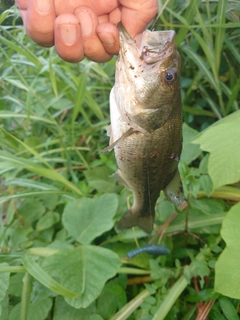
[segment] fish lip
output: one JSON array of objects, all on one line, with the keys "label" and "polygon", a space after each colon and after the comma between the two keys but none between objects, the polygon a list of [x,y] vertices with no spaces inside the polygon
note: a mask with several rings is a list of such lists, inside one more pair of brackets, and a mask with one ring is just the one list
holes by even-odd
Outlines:
[{"label": "fish lip", "polygon": [[175,33],[173,30],[158,31],[154,31],[146,30],[143,32],[141,41],[139,47],[137,45],[135,40],[131,38],[131,37],[122,23],[121,22],[117,25],[120,35],[120,49],[122,54],[131,52],[131,55],[135,57],[136,62],[142,60],[147,64],[153,64],[157,62],[160,62],[167,57],[172,53],[174,49],[174,45]]},{"label": "fish lip", "polygon": [[141,41],[139,50],[141,51],[141,55],[140,57],[145,63],[150,64],[155,63],[163,59],[172,53],[174,46],[175,32],[172,30],[162,31],[158,31],[152,32],[148,30],[147,30],[143,32],[142,41]]}]

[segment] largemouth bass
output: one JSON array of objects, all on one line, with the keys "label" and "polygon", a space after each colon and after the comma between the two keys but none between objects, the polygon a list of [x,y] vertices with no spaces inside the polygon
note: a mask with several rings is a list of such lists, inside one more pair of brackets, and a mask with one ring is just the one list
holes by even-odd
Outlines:
[{"label": "largemouth bass", "polygon": [[110,95],[110,110],[111,124],[109,128],[110,142],[109,150],[114,147],[118,170],[113,176],[126,187],[132,190],[134,197],[134,203],[121,219],[118,224],[118,229],[125,229],[134,226],[138,226],[146,232],[151,233],[153,226],[155,214],[155,205],[161,190],[163,190],[167,199],[178,207],[184,200],[183,190],[178,168],[178,162],[180,157],[182,145],[182,132],[180,86],[180,56],[174,44],[175,31],[159,31],[153,32],[146,30],[143,34],[140,46],[132,39],[121,22],[118,26],[120,37],[120,50],[118,59],[116,64],[115,83]]}]

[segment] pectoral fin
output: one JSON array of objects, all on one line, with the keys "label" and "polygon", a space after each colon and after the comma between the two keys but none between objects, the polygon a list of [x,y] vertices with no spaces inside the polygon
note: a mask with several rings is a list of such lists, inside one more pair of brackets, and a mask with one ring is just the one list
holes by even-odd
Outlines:
[{"label": "pectoral fin", "polygon": [[110,145],[107,147],[101,150],[99,153],[103,153],[107,151],[111,151],[116,145],[124,140],[129,136],[135,131],[133,128],[129,128],[121,137],[114,142],[112,144],[111,137],[110,140]]},{"label": "pectoral fin", "polygon": [[[107,137],[108,135],[111,139],[112,133],[112,128],[110,124],[107,128]],[[111,140],[110,143],[112,143]]]},{"label": "pectoral fin", "polygon": [[184,196],[183,188],[182,183],[179,172],[177,169],[171,181],[170,182],[163,190],[166,197],[170,202],[177,206],[177,207],[183,203],[185,199]]}]

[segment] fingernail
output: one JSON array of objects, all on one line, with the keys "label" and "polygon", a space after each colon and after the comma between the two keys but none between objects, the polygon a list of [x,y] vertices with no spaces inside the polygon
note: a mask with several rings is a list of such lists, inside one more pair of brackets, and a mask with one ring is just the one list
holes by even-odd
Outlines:
[{"label": "fingernail", "polygon": [[77,26],[75,25],[61,25],[57,28],[59,28],[59,32],[62,39],[65,44],[71,46],[69,45],[73,45],[76,41],[77,33]]},{"label": "fingernail", "polygon": [[111,33],[110,33],[100,32],[102,33],[98,33],[98,35],[103,44],[107,46],[113,46],[115,44],[115,40]]},{"label": "fingernail", "polygon": [[91,34],[92,32],[93,26],[93,22],[90,16],[87,11],[82,11],[78,13],[78,16],[80,21],[81,27],[81,31],[83,36],[87,36]]},{"label": "fingernail", "polygon": [[51,1],[49,0],[35,0],[35,4],[37,8],[40,12],[48,12],[50,10],[51,6]]}]

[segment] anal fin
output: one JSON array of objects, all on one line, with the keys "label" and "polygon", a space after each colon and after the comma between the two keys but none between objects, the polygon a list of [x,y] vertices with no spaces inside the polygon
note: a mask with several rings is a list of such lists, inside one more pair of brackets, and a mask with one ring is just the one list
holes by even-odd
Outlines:
[{"label": "anal fin", "polygon": [[131,189],[130,186],[128,184],[124,179],[122,176],[120,169],[119,171],[118,169],[115,173],[110,176],[110,177],[115,179],[118,182],[128,189],[132,190]]}]

